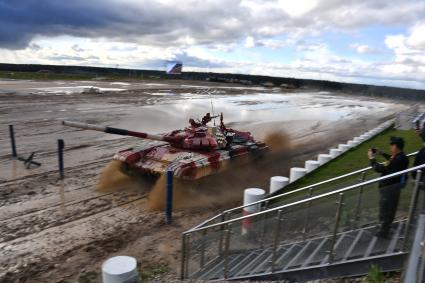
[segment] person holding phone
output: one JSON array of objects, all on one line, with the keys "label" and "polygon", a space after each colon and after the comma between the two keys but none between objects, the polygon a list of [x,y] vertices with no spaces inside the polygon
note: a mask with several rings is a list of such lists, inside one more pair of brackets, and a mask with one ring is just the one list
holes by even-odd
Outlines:
[{"label": "person holding phone", "polygon": [[[376,234],[377,237],[384,238],[388,238],[390,233],[391,225],[394,219],[397,210],[401,189],[406,184],[407,175],[403,175],[383,180],[379,182],[380,201],[379,202],[379,211],[380,229]],[[403,138],[399,137],[390,137],[390,154],[382,153],[376,149],[369,149],[368,154],[371,164],[374,170],[384,176],[398,172],[407,169],[409,161],[408,158],[403,151],[405,142]],[[383,165],[376,161],[376,156],[379,153],[387,160]]]}]

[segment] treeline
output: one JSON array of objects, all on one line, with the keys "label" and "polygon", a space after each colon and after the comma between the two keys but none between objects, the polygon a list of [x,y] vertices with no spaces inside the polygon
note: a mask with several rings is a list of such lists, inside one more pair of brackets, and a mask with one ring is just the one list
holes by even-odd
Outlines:
[{"label": "treeline", "polygon": [[0,71],[17,72],[50,72],[58,74],[83,75],[88,75],[94,77],[117,77],[171,79],[198,80],[206,80],[235,81],[252,82],[252,84],[260,84],[271,83],[276,86],[285,85],[298,88],[306,88],[330,91],[338,91],[346,93],[366,95],[376,97],[386,97],[400,99],[417,100],[421,100],[425,99],[425,90],[421,90],[371,85],[362,84],[344,83],[321,80],[301,79],[251,75],[222,73],[190,72],[184,72],[180,75],[167,75],[164,71],[111,68],[97,67],[75,66],[43,65],[29,64],[4,64],[0,63]]}]

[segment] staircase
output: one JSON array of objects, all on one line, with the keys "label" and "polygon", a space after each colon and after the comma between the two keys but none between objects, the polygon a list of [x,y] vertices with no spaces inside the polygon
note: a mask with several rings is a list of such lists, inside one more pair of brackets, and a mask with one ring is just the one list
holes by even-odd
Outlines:
[{"label": "staircase", "polygon": [[[346,277],[366,274],[371,264],[378,264],[383,271],[400,270],[407,255],[411,241],[411,236],[418,213],[418,207],[422,207],[423,191],[419,190],[420,170],[425,170],[425,164],[383,177],[372,179],[328,192],[281,205],[275,204],[260,212],[228,219],[215,217],[213,221],[206,222],[183,233],[181,279],[193,279],[219,281],[224,279],[231,280],[286,280],[299,282],[324,278]],[[378,238],[374,236],[377,231],[379,194],[378,183],[382,180],[408,173],[418,171],[417,180],[411,180],[401,192],[396,218],[389,239]]]},{"label": "staircase", "polygon": [[391,238],[383,240],[373,236],[376,231],[375,226],[343,232],[336,235],[334,251],[332,255],[328,253],[333,240],[331,235],[323,237],[313,238],[304,241],[286,244],[279,244],[275,251],[273,247],[235,252],[217,258],[206,264],[203,268],[192,276],[201,280],[220,280],[226,278],[237,279],[284,279],[294,281],[303,281],[317,279],[319,273],[329,276],[335,277],[351,275],[355,273],[361,274],[365,263],[369,265],[371,261],[378,263],[385,270],[393,270],[399,267],[407,253],[402,251],[403,241],[403,236],[406,220],[396,222]]}]

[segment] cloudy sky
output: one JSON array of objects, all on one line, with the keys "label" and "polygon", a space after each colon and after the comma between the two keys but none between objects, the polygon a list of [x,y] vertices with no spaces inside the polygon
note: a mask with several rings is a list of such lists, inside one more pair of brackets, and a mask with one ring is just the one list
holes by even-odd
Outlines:
[{"label": "cloudy sky", "polygon": [[0,62],[103,66],[145,69],[165,69],[165,62],[171,60],[182,60],[186,70],[241,73],[332,80],[425,89],[425,0],[207,0],[74,0],[70,1],[50,0],[0,0]]}]

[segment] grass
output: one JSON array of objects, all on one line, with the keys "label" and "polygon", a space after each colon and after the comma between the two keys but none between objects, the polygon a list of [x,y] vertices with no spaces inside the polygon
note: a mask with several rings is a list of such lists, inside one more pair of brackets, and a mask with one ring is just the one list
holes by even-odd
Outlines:
[{"label": "grass", "polygon": [[99,281],[97,280],[99,275],[97,272],[92,271],[88,271],[81,274],[80,275],[77,282],[80,283],[94,283]]},{"label": "grass", "polygon": [[139,276],[141,282],[148,282],[153,279],[166,273],[169,271],[169,266],[165,263],[160,263],[156,264],[151,264],[143,265],[139,264],[139,268],[140,272]]},{"label": "grass", "polygon": [[372,283],[385,283],[386,281],[386,279],[379,266],[375,265],[371,265],[367,276],[363,282]]},{"label": "grass", "polygon": [[[370,148],[375,147],[387,152],[389,151],[389,140],[391,136],[398,136],[404,138],[405,142],[405,152],[408,153],[414,152],[418,150],[423,146],[422,141],[417,135],[414,130],[404,130],[388,129],[379,135],[366,142],[363,143],[357,147],[348,151],[342,155],[328,163],[320,167],[311,173],[286,187],[285,190],[290,191],[322,181],[357,170],[364,168],[369,166],[369,161],[367,155],[367,150]],[[383,161],[383,159],[378,158],[378,161]],[[410,165],[412,165],[412,160]]]}]

